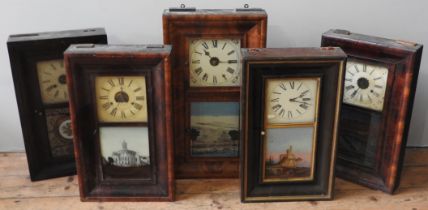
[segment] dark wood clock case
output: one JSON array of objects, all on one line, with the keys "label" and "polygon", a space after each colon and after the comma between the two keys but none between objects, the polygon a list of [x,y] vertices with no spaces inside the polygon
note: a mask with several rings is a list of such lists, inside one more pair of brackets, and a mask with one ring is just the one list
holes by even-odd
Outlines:
[{"label": "dark wood clock case", "polygon": [[388,70],[388,75],[384,106],[381,112],[374,111],[346,104],[342,107],[340,134],[337,165],[336,169],[338,177],[389,193],[393,193],[399,185],[409,127],[422,53],[422,45],[410,42],[381,38],[354,33],[344,30],[331,30],[323,34],[321,45],[340,47],[348,54],[348,58],[358,59],[386,66]]},{"label": "dark wood clock case", "polygon": [[72,142],[70,141],[69,155],[59,157],[53,156],[49,143],[50,128],[48,128],[47,118],[51,117],[62,118],[68,118],[69,113],[68,108],[68,103],[51,104],[47,105],[42,102],[37,74],[36,63],[40,61],[56,59],[63,59],[63,53],[70,44],[83,43],[107,43],[107,37],[103,28],[91,28],[90,29],[24,34],[10,35],[7,43],[15,89],[16,96],[27,157],[31,180],[34,181],[75,174],[76,172],[72,148]]},{"label": "dark wood clock case", "polygon": [[[346,56],[340,48],[287,48],[243,49],[243,84],[241,94],[241,156],[241,201],[246,202],[255,202],[305,200],[328,200],[333,198],[334,184],[334,171],[340,109],[341,105],[343,76]],[[307,79],[317,78],[319,82],[318,87],[319,93],[316,100],[317,107],[314,116],[315,121],[312,147],[313,165],[313,177],[309,180],[282,180],[268,181],[264,180],[264,165],[269,160],[272,164],[272,159],[266,159],[266,150],[263,145],[267,144],[267,131],[265,114],[266,110],[272,108],[265,105],[267,94],[264,90],[267,86],[269,80],[276,79]],[[287,173],[301,173],[292,171],[299,170],[282,166],[278,176],[288,176]],[[283,133],[280,138],[282,142],[291,133]],[[278,146],[293,144],[289,142],[283,142]],[[286,88],[293,89],[300,89],[296,86]],[[282,128],[289,129],[290,125],[286,125]],[[303,137],[295,137],[301,142]],[[279,128],[279,123],[273,129]],[[294,124],[300,128],[299,123]]]},{"label": "dark wood clock case", "polygon": [[[172,201],[174,197],[174,190],[173,149],[171,119],[171,88],[170,56],[171,46],[163,45],[72,45],[65,53],[65,61],[68,79],[68,86],[70,93],[70,107],[73,129],[80,195],[82,201]],[[100,149],[101,145],[101,126],[119,127],[144,126],[148,128],[148,140],[150,159],[149,172],[139,176],[130,178],[124,173],[119,177],[112,178],[103,175],[104,164]],[[144,76],[146,81],[147,117],[147,122],[123,122],[119,123],[99,121],[97,117],[95,86],[95,78],[101,76]]]},{"label": "dark wood clock case", "polygon": [[189,87],[189,58],[188,51],[189,39],[194,38],[233,38],[241,40],[241,47],[255,48],[258,47],[266,47],[267,13],[261,9],[211,10],[202,10],[191,8],[179,8],[166,10],[163,15],[163,25],[164,43],[169,44],[173,46],[171,65],[172,71],[172,86],[174,91],[173,98],[173,114],[176,172],[177,178],[234,178],[238,177],[239,167],[239,157],[196,157],[192,156],[190,150],[192,130],[190,126],[190,104],[193,102],[237,102],[236,107],[239,107],[239,101],[240,87]]}]

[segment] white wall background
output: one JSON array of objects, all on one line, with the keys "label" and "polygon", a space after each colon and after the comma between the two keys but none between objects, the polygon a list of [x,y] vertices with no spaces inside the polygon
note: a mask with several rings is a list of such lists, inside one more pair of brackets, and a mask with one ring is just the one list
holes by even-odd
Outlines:
[{"label": "white wall background", "polygon": [[[162,43],[162,15],[163,9],[179,6],[181,3],[199,8],[219,8],[223,9],[242,7],[246,3],[253,7],[262,7],[268,12],[268,47],[304,47],[319,46],[321,34],[327,30],[333,28],[345,29],[355,32],[417,42],[428,45],[428,3],[423,0],[326,0],[320,1],[298,0],[186,0],[179,1],[166,0],[15,0],[0,0],[0,7],[0,151],[20,151],[24,149],[8,56],[6,42],[9,34],[75,29],[91,27],[106,27],[110,44],[129,44]],[[426,108],[428,104],[428,52],[425,52],[422,61],[408,145],[413,146],[428,146],[428,114]]]}]

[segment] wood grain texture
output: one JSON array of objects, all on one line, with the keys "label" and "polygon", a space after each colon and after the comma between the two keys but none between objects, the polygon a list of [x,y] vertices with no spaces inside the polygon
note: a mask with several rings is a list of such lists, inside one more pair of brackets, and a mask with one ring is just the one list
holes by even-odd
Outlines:
[{"label": "wood grain texture", "polygon": [[[241,199],[245,202],[305,200],[329,200],[333,198],[334,182],[334,173],[339,116],[342,92],[343,75],[346,55],[340,48],[330,47],[332,48],[274,48],[252,49],[242,49],[243,61],[241,100],[241,170]],[[316,120],[314,135],[315,140],[313,154],[315,161],[313,168],[314,177],[311,181],[267,182],[263,181],[263,164],[267,161],[265,156],[266,150],[263,145],[269,139],[260,133],[268,132],[266,125],[268,124],[266,110],[271,109],[265,102],[268,96],[265,89],[269,80],[278,78],[320,78],[320,94],[319,103],[314,105],[320,113],[314,115]]]},{"label": "wood grain texture", "polygon": [[[75,149],[80,194],[83,201],[174,201],[174,180],[171,117],[171,99],[169,57],[172,46],[164,45],[71,45],[64,54],[70,95],[70,115],[72,119]],[[150,170],[145,177],[138,176],[137,178],[121,177],[117,179],[105,178],[103,174],[99,129],[103,124],[98,121],[94,92],[94,79],[100,75],[121,76],[144,76],[146,80],[148,122],[144,124],[148,129],[150,157]],[[121,123],[109,123],[108,126],[122,127],[127,126],[140,126],[142,122],[123,122]]]},{"label": "wood grain texture", "polygon": [[190,130],[190,104],[192,101],[207,102],[205,101],[239,102],[239,87],[223,87],[195,88],[189,87],[189,40],[194,38],[217,39],[239,39],[242,47],[252,48],[265,47],[266,43],[267,23],[267,13],[263,10],[249,10],[245,11],[225,10],[198,10],[189,12],[164,10],[163,19],[163,31],[164,43],[172,45],[173,47],[171,59],[173,96],[172,100],[173,106],[174,148],[175,153],[176,173],[177,178],[237,178],[239,171],[239,157],[194,157],[190,154],[191,149]]},{"label": "wood grain texture", "polygon": [[[336,191],[335,201],[302,202],[264,203],[241,204],[239,200],[239,179],[214,179],[210,180],[202,179],[195,180],[185,179],[177,181],[177,201],[172,203],[147,202],[143,203],[127,202],[115,203],[104,202],[88,203],[79,201],[76,176],[65,177],[37,182],[31,182],[26,168],[26,160],[25,153],[0,153],[0,209],[33,210],[78,210],[139,210],[143,209],[158,210],[172,209],[177,210],[258,210],[277,209],[298,210],[302,209],[357,210],[377,210],[381,209],[396,210],[428,210],[428,163],[421,163],[416,166],[412,166],[414,162],[409,157],[419,157],[423,159],[428,159],[428,148],[424,149],[408,149],[405,166],[403,169],[402,182],[396,194],[392,196],[384,193],[366,188],[340,179],[336,179]],[[9,174],[20,174],[20,167],[25,169],[26,174],[15,176]],[[11,164],[19,166],[14,168]]]},{"label": "wood grain texture", "polygon": [[[323,34],[321,46],[326,47],[341,47],[350,58],[358,59],[386,66],[389,73],[385,98],[385,104],[382,112],[375,112],[345,104],[342,106],[340,135],[336,170],[337,176],[349,180],[393,194],[399,183],[413,106],[423,46],[416,43],[377,37],[354,33],[344,30],[331,30]],[[351,139],[355,142],[370,138],[376,144],[372,147],[374,155],[370,156],[362,151],[346,149],[347,139]],[[362,160],[366,158],[374,163],[368,166],[361,163],[362,161],[356,161],[352,158],[358,155],[362,156]],[[376,127],[379,129],[369,130]]]}]

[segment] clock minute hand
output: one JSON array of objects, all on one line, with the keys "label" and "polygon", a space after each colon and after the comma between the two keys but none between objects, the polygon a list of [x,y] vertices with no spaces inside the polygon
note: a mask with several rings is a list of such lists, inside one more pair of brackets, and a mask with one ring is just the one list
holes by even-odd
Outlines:
[{"label": "clock minute hand", "polygon": [[296,100],[297,98],[301,98],[305,96],[308,91],[309,90],[305,91],[298,96],[294,98],[290,99],[290,102],[292,100]]},{"label": "clock minute hand", "polygon": [[310,105],[310,104],[306,102],[299,101],[295,100],[300,97],[298,97],[296,98],[289,99],[290,102],[294,102],[304,104]]}]

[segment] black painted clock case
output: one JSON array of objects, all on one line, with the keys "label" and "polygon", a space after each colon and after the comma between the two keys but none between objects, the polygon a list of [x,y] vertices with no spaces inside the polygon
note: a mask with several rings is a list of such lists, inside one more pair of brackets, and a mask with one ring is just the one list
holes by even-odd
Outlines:
[{"label": "black painted clock case", "polygon": [[[72,120],[76,160],[80,197],[82,201],[173,201],[175,193],[173,147],[171,117],[171,85],[170,58],[171,46],[167,45],[94,45],[71,45],[64,54],[70,97],[70,115]],[[150,156],[150,171],[147,179],[122,177],[112,179],[103,177],[102,156],[100,149],[100,130],[102,126],[122,127],[135,126],[146,126],[148,130],[148,137]],[[146,81],[147,115],[148,122],[102,122],[98,120],[97,115],[95,85],[96,76],[144,76]]]},{"label": "black painted clock case", "polygon": [[[334,173],[336,150],[342,94],[342,86],[346,56],[340,48],[330,47],[332,48],[284,48],[242,49],[243,61],[243,80],[241,94],[241,151],[240,155],[241,201],[246,202],[316,200],[329,200],[333,198],[334,184]],[[315,153],[314,178],[311,180],[287,182],[264,182],[262,178],[263,154],[264,119],[264,104],[266,80],[278,78],[319,78],[319,91],[318,113],[315,117],[317,133],[315,135]]]},{"label": "black painted clock case", "polygon": [[190,124],[191,102],[236,102],[239,107],[239,101],[240,87],[189,87],[189,56],[187,43],[189,38],[235,38],[241,40],[241,47],[254,48],[266,47],[267,21],[267,13],[262,9],[253,8],[231,9],[206,9],[184,8],[173,8],[164,11],[163,18],[163,29],[164,43],[169,44],[173,46],[171,65],[173,77],[172,78],[172,85],[174,90],[173,99],[174,113],[173,111],[174,134],[176,166],[176,172],[177,178],[237,178],[239,175],[239,157],[193,157],[190,152],[192,131]]},{"label": "black painted clock case", "polygon": [[[330,46],[341,47],[347,54],[349,58],[354,58],[363,60],[388,67],[388,76],[383,111],[379,112],[350,105],[344,103],[342,108],[340,133],[336,171],[338,177],[389,193],[393,193],[399,186],[401,173],[412,112],[423,46],[419,44],[405,41],[389,39],[354,33],[344,30],[329,30],[322,35],[322,46]],[[365,164],[365,159],[374,164]]]},{"label": "black painted clock case", "polygon": [[40,92],[36,69],[36,62],[42,60],[63,59],[63,52],[68,48],[70,44],[83,43],[107,43],[107,36],[103,28],[89,28],[89,29],[23,34],[10,35],[7,43],[15,89],[16,98],[19,112],[21,125],[25,146],[31,181],[34,181],[75,174],[76,173],[74,157],[68,157],[54,158],[51,154],[49,146],[47,126],[46,123],[46,109],[51,108],[63,108],[67,110],[65,113],[68,115],[68,107],[68,103],[52,105],[43,105]]}]

